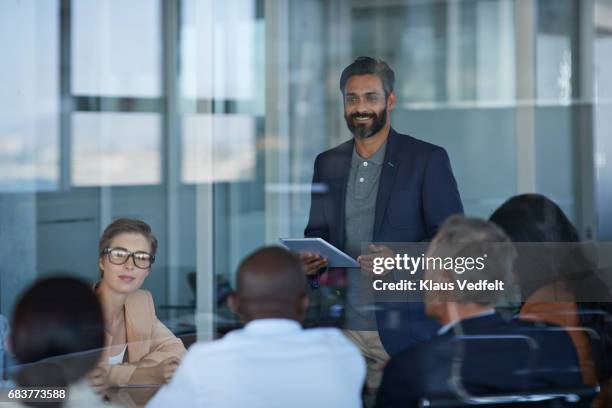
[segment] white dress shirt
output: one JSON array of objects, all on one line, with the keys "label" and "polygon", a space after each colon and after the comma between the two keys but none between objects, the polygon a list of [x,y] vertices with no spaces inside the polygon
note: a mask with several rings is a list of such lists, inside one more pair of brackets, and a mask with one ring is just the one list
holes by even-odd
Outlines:
[{"label": "white dress shirt", "polygon": [[330,328],[303,329],[297,321],[283,319],[262,319],[250,322],[242,329],[228,333],[224,338],[212,342],[195,344],[189,350],[175,374],[170,384],[162,388],[148,404],[149,408],[183,407],[272,408],[324,408],[361,407],[361,393],[366,371],[364,360],[358,350],[339,330]]},{"label": "white dress shirt", "polygon": [[111,365],[122,364],[123,362],[125,353],[127,349],[127,344],[126,344],[122,351],[117,355],[108,357],[108,364]]}]

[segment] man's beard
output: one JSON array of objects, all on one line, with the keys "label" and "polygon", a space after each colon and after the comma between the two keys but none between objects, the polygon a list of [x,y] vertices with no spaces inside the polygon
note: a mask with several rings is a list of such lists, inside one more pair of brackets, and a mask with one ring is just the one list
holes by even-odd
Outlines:
[{"label": "man's beard", "polygon": [[[373,113],[364,114],[362,113],[354,113],[349,116],[345,112],[345,120],[349,129],[354,136],[364,139],[368,138],[379,132],[385,125],[387,116],[387,108],[385,107],[379,114]],[[370,127],[366,124],[355,124],[355,118],[361,116],[368,116],[373,119]]]}]

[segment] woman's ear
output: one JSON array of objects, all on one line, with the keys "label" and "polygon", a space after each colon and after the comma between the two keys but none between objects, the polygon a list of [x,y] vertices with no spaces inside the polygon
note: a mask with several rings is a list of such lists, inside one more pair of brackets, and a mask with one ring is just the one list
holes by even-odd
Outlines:
[{"label": "woman's ear", "polygon": [[99,269],[101,272],[101,279],[103,276],[104,271],[103,262],[103,257],[99,257],[99,261],[98,263]]}]

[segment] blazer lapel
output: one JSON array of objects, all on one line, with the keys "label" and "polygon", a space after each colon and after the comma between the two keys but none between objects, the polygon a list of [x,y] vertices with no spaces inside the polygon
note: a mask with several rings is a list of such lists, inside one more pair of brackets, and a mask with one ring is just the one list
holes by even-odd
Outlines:
[{"label": "blazer lapel", "polygon": [[384,161],[379,180],[379,186],[377,194],[374,225],[373,240],[377,242],[377,236],[382,224],[382,220],[395,180],[399,163],[397,159],[397,138],[399,137],[395,131],[391,128],[388,137]]},{"label": "blazer lapel", "polygon": [[139,361],[144,354],[143,351],[143,340],[139,334],[137,328],[138,323],[135,319],[135,312],[138,310],[132,310],[134,305],[127,301],[125,305],[125,314],[126,334],[128,350],[128,359],[130,363]]},{"label": "blazer lapel", "polygon": [[345,211],[346,193],[348,177],[350,170],[352,154],[354,147],[354,142],[352,143],[346,143],[334,159],[335,162],[333,167],[338,170],[333,177],[333,182],[332,192],[333,190],[332,202],[335,210],[336,218],[335,222],[336,228],[336,235],[338,238],[337,246],[342,247],[344,246],[345,238]]},{"label": "blazer lapel", "polygon": [[105,329],[105,340],[104,347],[102,353],[101,361],[105,363],[107,362],[109,357],[110,357],[110,348],[112,341],[112,337]]}]

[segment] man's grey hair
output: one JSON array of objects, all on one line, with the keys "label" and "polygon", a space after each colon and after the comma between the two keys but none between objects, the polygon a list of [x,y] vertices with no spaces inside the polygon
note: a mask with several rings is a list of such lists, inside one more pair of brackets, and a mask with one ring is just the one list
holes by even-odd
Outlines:
[{"label": "man's grey hair", "polygon": [[[430,257],[451,257],[455,259],[471,257],[473,258],[484,257],[484,266],[483,270],[473,269],[460,274],[455,271],[448,271],[451,281],[462,280],[475,283],[485,279],[489,282],[500,280],[508,284],[512,281],[514,262],[517,256],[514,246],[506,234],[493,223],[477,218],[469,218],[458,214],[450,217],[443,223],[430,248]],[[462,302],[472,302],[486,304],[495,303],[502,294],[498,291],[481,291],[459,290],[455,281],[455,290],[452,295],[452,300]]]}]

